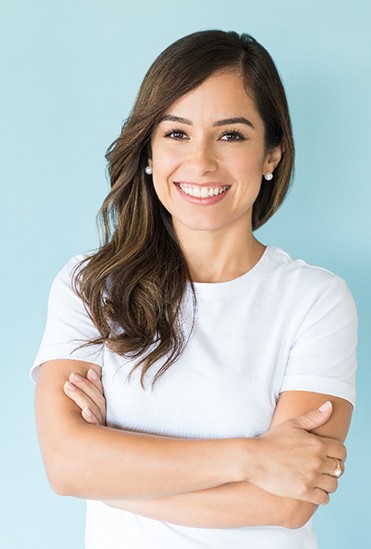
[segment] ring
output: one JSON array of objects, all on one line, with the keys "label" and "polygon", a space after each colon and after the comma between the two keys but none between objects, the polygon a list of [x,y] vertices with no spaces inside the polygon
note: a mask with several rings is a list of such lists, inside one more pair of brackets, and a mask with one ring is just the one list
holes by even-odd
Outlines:
[{"label": "ring", "polygon": [[331,476],[333,476],[337,478],[340,478],[343,473],[343,471],[341,467],[340,460],[336,459],[338,458],[333,458],[336,462],[336,467],[332,473],[331,472]]}]

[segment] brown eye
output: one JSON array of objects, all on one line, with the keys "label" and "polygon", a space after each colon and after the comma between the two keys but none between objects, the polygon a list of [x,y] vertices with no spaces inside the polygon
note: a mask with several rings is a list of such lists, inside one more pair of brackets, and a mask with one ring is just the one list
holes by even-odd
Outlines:
[{"label": "brown eye", "polygon": [[234,130],[233,131],[229,131],[224,133],[221,138],[221,140],[226,141],[241,141],[246,139],[242,133],[238,131]]},{"label": "brown eye", "polygon": [[172,131],[166,133],[165,136],[166,137],[177,140],[185,139],[186,138],[186,134],[181,130],[177,129],[173,130],[170,130]]}]

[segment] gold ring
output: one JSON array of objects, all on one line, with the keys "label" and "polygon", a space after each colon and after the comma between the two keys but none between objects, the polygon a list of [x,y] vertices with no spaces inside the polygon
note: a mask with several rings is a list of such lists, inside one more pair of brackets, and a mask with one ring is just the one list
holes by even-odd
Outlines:
[{"label": "gold ring", "polygon": [[343,469],[341,467],[340,460],[336,459],[338,458],[333,458],[336,462],[336,467],[332,473],[331,472],[331,476],[333,476],[337,478],[340,478],[343,473]]}]

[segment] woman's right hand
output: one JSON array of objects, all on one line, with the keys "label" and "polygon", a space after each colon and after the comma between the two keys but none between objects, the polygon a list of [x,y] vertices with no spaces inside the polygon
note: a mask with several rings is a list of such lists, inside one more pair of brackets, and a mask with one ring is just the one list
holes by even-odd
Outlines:
[{"label": "woman's right hand", "polygon": [[325,424],[330,418],[332,411],[331,403],[326,404],[323,411],[317,409],[274,427],[264,434],[254,439],[255,445],[252,461],[249,465],[248,481],[275,495],[297,499],[317,504],[326,504],[329,500],[329,494],[337,490],[338,480],[333,474],[337,466],[337,460],[339,460],[343,471],[346,454],[345,446],[338,440],[317,435],[310,432]]},{"label": "woman's right hand", "polygon": [[80,407],[82,418],[88,423],[93,424],[106,425],[106,404],[101,377],[93,368],[88,370],[86,377],[84,377],[79,374],[71,373],[68,380],[64,385],[64,393]]}]

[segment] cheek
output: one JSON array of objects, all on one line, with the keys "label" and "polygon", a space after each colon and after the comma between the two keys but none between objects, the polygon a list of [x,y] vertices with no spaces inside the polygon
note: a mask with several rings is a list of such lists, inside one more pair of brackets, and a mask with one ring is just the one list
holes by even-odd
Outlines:
[{"label": "cheek", "polygon": [[177,165],[175,161],[167,156],[162,157],[164,158],[159,157],[153,160],[153,173],[156,178],[163,181],[168,179],[175,170]]},{"label": "cheek", "polygon": [[166,177],[174,170],[181,160],[181,156],[178,151],[174,151],[171,147],[161,146],[162,147],[156,146],[152,148],[152,155],[153,167],[154,173],[157,173],[161,178]]},{"label": "cheek", "polygon": [[177,203],[179,199],[178,192],[173,184],[173,180],[176,179],[175,175],[179,166],[179,159],[173,157],[167,153],[163,155],[159,154],[156,156],[153,155],[153,172],[152,179],[155,191],[159,200],[166,209],[172,214],[172,209],[174,202]]},{"label": "cheek", "polygon": [[235,158],[233,162],[229,163],[229,166],[227,166],[227,170],[233,177],[237,181],[244,185],[260,185],[263,171],[263,163],[254,159],[245,156],[244,158]]},{"label": "cheek", "polygon": [[176,169],[167,155],[163,157],[153,155],[152,159],[153,161],[153,172],[152,176],[153,186],[159,200],[165,206],[166,210],[174,197],[174,192],[175,190],[172,181],[172,175]]}]

